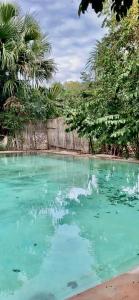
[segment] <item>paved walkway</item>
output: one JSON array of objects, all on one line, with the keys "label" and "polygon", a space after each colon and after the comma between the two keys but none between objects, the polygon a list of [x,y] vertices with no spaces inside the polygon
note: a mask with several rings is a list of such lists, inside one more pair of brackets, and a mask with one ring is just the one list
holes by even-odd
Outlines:
[{"label": "paved walkway", "polygon": [[139,300],[139,268],[136,269],[130,272],[126,273],[103,284],[91,289],[84,292],[73,297],[68,299],[69,300]]}]

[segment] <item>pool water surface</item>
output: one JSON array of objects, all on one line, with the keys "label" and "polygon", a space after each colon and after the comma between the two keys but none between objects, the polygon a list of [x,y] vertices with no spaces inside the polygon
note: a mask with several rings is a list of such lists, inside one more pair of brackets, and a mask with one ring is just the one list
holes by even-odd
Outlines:
[{"label": "pool water surface", "polygon": [[67,157],[41,154],[41,155],[0,157],[0,300],[63,300],[70,296],[83,291],[132,268],[139,264],[139,164]]}]

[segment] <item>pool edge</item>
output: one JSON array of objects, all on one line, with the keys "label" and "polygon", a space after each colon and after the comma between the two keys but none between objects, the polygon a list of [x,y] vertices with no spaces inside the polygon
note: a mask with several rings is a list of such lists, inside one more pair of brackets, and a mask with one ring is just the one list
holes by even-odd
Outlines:
[{"label": "pool edge", "polygon": [[87,290],[74,296],[67,299],[68,300],[139,300],[139,266],[132,270],[119,276],[118,276],[95,287]]},{"label": "pool edge", "polygon": [[139,164],[139,160],[137,160],[134,158],[130,158],[126,159],[124,158],[111,155],[103,154],[89,154],[83,153],[76,151],[68,150],[63,150],[57,149],[59,150],[53,149],[55,150],[24,150],[4,151],[0,151],[0,155],[5,154],[13,155],[16,154],[49,154],[62,155],[76,157],[81,158],[92,159],[96,159],[112,161],[126,162],[131,163],[135,163]]}]

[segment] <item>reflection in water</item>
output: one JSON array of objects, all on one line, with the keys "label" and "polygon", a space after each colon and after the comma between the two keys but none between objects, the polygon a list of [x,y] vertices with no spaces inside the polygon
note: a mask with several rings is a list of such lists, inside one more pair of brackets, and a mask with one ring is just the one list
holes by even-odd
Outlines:
[{"label": "reflection in water", "polygon": [[139,177],[138,166],[134,164],[125,164],[114,162],[93,161],[59,157],[55,156],[27,156],[21,157],[1,159],[0,180],[1,199],[0,206],[0,239],[1,243],[0,252],[0,300],[61,300],[73,294],[97,284],[137,264],[139,260],[139,238],[138,234],[139,222]]},{"label": "reflection in water", "polygon": [[79,200],[79,196],[87,196],[91,194],[89,190],[87,189],[80,188],[78,187],[74,187],[76,188],[71,188],[71,189],[68,194],[67,197],[69,199],[74,200],[78,202],[80,202]]},{"label": "reflection in water", "polygon": [[[137,177],[137,180],[132,187],[130,186],[123,187],[123,192],[127,193],[129,196],[136,195],[138,195],[139,197],[139,174]],[[129,185],[129,178],[127,182],[128,182]]]},{"label": "reflection in water", "polygon": [[87,182],[87,187],[86,189],[81,187],[72,187],[69,192],[67,196],[68,199],[74,200],[78,202],[80,202],[79,197],[82,196],[86,196],[86,197],[91,195],[93,191],[97,191],[97,193],[99,192],[98,187],[97,179],[95,175],[91,175],[93,176],[89,176],[89,180]]},{"label": "reflection in water", "polygon": [[89,181],[88,186],[90,189],[91,191],[92,189],[92,188],[98,192],[99,192],[98,188],[98,184],[96,175],[92,175],[90,180]]}]

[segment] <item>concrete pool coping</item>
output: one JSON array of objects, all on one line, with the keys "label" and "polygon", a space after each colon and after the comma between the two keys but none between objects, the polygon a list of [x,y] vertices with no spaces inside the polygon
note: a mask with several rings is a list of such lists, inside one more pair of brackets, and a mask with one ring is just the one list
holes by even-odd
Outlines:
[{"label": "concrete pool coping", "polygon": [[77,295],[67,299],[68,300],[139,300],[139,267],[137,267],[137,268],[133,270],[116,277],[111,280],[97,286],[91,289],[89,289],[82,293],[78,294]]},{"label": "concrete pool coping", "polygon": [[51,149],[49,150],[21,150],[9,151],[11,150],[5,151],[0,151],[0,155],[3,154],[39,154],[51,154],[62,155],[76,157],[81,158],[85,158],[106,160],[117,161],[124,162],[135,163],[139,163],[139,160],[134,159],[136,158],[131,158],[131,157],[127,159],[120,157],[115,156],[106,154],[92,154],[82,153],[79,151],[66,150],[60,149]]}]

